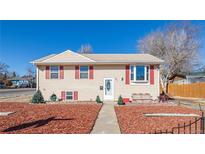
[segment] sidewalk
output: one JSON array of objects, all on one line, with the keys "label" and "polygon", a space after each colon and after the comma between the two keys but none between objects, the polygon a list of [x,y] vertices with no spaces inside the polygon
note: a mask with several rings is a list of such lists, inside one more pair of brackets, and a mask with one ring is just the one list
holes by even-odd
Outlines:
[{"label": "sidewalk", "polygon": [[116,115],[114,109],[114,103],[112,102],[107,102],[105,103],[104,103],[99,114],[93,129],[91,133],[92,134],[120,134],[120,129],[118,124]]}]

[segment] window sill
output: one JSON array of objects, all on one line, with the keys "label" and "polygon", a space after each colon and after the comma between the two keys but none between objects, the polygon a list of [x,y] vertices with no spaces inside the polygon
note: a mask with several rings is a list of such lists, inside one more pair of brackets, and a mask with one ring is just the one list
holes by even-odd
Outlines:
[{"label": "window sill", "polygon": [[130,85],[150,85],[149,81],[145,81],[135,82],[131,82],[130,80]]}]

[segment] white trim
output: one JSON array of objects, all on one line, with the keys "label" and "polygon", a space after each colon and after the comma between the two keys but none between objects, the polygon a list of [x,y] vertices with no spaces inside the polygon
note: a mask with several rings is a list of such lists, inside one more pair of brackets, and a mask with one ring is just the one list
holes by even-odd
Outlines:
[{"label": "white trim", "polygon": [[[65,50],[67,51],[62,52],[51,57],[45,60],[42,61],[44,61],[43,64],[44,62],[47,63],[45,62],[51,59],[56,57],[56,56],[69,52],[67,53],[71,53],[81,57],[85,59],[86,59],[91,62],[95,62],[95,61],[89,58],[77,53],[70,50]],[[82,62],[84,61],[79,61]],[[63,62],[62,60],[61,62]],[[52,63],[52,62],[51,61],[51,63]],[[54,61],[54,63],[55,63],[55,62]]]},{"label": "white trim", "polygon": [[[150,81],[149,83],[150,80],[150,72],[149,72],[148,71],[149,77],[148,76],[149,80],[147,78],[147,67],[149,67],[149,71],[150,71],[150,66],[151,65],[142,65],[136,64],[134,65],[130,65],[129,70],[130,68],[130,84],[133,85],[150,85]],[[144,70],[145,80],[136,80],[136,66],[143,66],[146,68]],[[134,68],[133,72],[134,70],[134,80],[135,81],[131,80],[131,66],[135,67]]]},{"label": "white trim", "polygon": [[[67,50],[58,54],[50,54],[54,56],[52,56],[39,62],[37,61],[41,59],[42,58],[33,61],[29,63],[38,64],[55,63],[68,63],[66,64],[75,63],[87,63],[91,62],[99,64],[124,64],[135,63],[148,64],[146,63],[153,64],[160,64],[164,62],[164,60],[158,59],[155,58],[157,57],[152,56],[156,59],[151,60],[147,60],[141,61],[143,60],[133,61],[126,60],[110,61],[96,61],[91,58],[87,57],[83,55],[70,50]],[[88,60],[88,62],[80,61],[67,62],[67,61],[50,62],[46,62],[49,60],[59,55],[66,53],[67,52],[69,52],[79,56],[83,58]],[[107,54],[108,56],[110,55],[108,54]]]},{"label": "white trim", "polygon": [[[158,70],[156,71],[158,71],[158,81],[157,79],[158,85],[158,89],[157,87],[158,91],[158,97],[160,94],[160,83],[161,85],[160,80],[160,66],[157,66],[157,69],[155,70],[155,65],[154,67],[154,71]],[[155,79],[155,76],[154,77]],[[156,81],[155,80],[155,82],[156,82]]]},{"label": "white trim", "polygon": [[65,51],[58,54],[53,55],[55,56],[50,57],[47,59],[46,59],[42,61],[46,61],[55,57],[58,55],[60,55],[66,52],[67,51]]},{"label": "white trim", "polygon": [[90,61],[95,62],[97,61],[94,61],[94,60],[82,55],[83,54],[79,54],[70,50],[67,51],[77,55],[82,57]]},{"label": "white trim", "polygon": [[92,61],[89,62],[75,61],[70,62],[66,61],[58,61],[54,62],[37,62],[33,64],[42,65],[46,65],[48,64],[57,65],[61,64],[70,65],[83,64],[87,65],[85,64],[121,64],[119,65],[124,64],[134,64],[138,63],[136,64],[149,65],[157,65],[162,63],[160,62],[147,62],[131,61],[114,61],[116,62],[110,61],[102,61],[98,62],[96,61],[92,62]]},{"label": "white trim", "polygon": [[43,57],[33,61],[29,62],[30,63],[35,64],[39,62],[41,62],[50,58],[54,57],[56,54],[51,54],[47,56],[45,56]]},{"label": "white trim", "polygon": [[[103,87],[104,87],[103,90],[104,88],[103,92],[103,96],[104,100],[114,100],[114,78],[104,78]],[[105,80],[109,80],[107,79],[112,80],[111,87],[112,87],[111,91],[112,89],[112,96],[109,97],[105,95]]]},{"label": "white trim", "polygon": [[39,90],[39,69],[40,68],[36,67],[36,91]]}]

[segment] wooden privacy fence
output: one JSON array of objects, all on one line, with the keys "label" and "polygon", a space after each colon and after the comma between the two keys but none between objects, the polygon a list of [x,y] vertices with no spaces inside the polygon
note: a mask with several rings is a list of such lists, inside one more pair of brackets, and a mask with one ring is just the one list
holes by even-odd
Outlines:
[{"label": "wooden privacy fence", "polygon": [[197,83],[187,84],[178,85],[180,84],[169,84],[168,89],[168,93],[172,96],[190,97],[197,98],[205,98],[205,82],[201,83]]}]

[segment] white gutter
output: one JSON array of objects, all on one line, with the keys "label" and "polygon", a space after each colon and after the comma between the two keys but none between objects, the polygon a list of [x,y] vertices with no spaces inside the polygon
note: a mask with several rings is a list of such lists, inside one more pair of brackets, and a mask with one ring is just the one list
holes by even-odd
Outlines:
[{"label": "white gutter", "polygon": [[54,65],[59,64],[57,65],[61,64],[68,65],[85,64],[161,64],[164,62],[158,62],[144,61],[145,62],[141,61],[115,61],[117,62],[109,61],[102,61],[98,62],[32,62],[33,64],[38,65],[46,65],[51,64],[49,65]]}]

